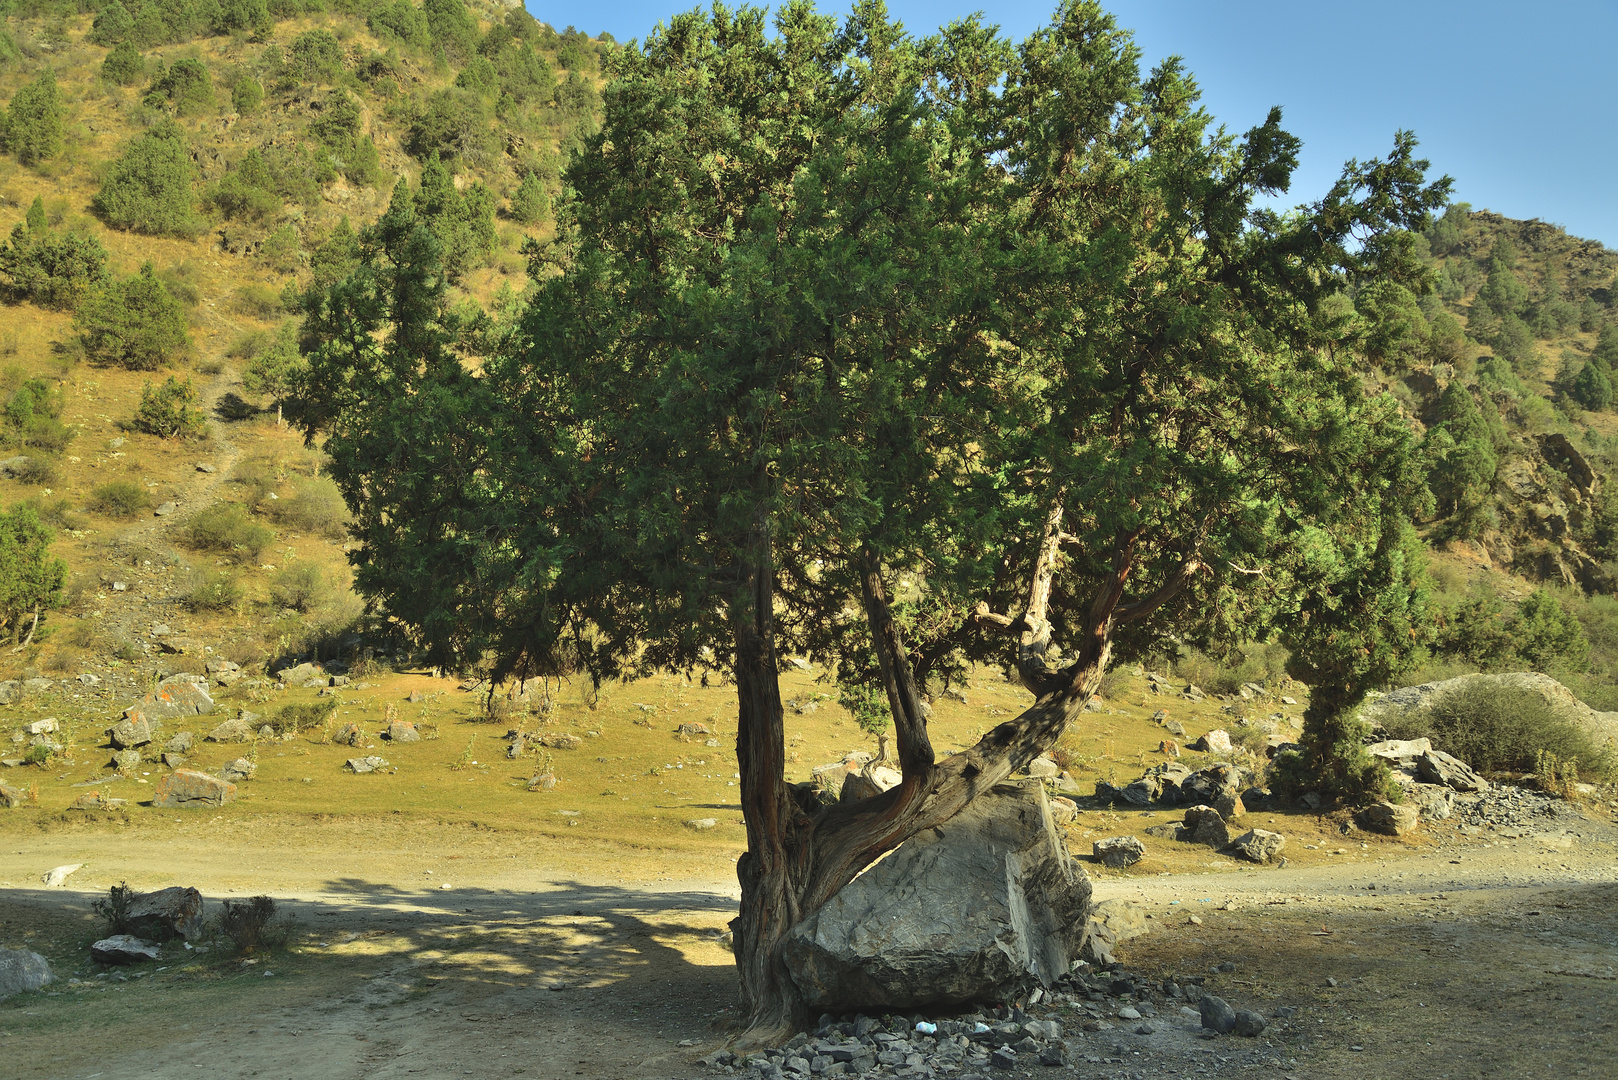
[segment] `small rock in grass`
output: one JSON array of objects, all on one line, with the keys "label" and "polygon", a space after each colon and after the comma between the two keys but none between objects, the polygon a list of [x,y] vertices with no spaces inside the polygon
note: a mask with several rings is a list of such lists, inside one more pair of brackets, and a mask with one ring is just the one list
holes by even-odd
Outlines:
[{"label": "small rock in grass", "polygon": [[110,964],[130,964],[159,959],[160,949],[158,945],[142,940],[131,935],[116,935],[94,942],[91,946],[92,957],[99,962]]},{"label": "small rock in grass", "polygon": [[695,831],[704,831],[712,829],[716,827],[718,821],[714,818],[702,818],[698,819],[691,819],[684,822],[685,826]]},{"label": "small rock in grass", "polygon": [[1213,995],[1204,995],[1198,1004],[1199,1016],[1203,1027],[1221,1034],[1227,1034],[1235,1029],[1237,1022],[1237,1015],[1235,1010],[1221,998]]},{"label": "small rock in grass", "polygon": [[1101,862],[1110,868],[1123,869],[1145,858],[1145,847],[1138,838],[1131,836],[1119,836],[1096,841],[1093,845],[1093,855]]},{"label": "small rock in grass", "polygon": [[371,773],[379,769],[387,767],[389,763],[379,756],[372,755],[361,758],[348,759],[345,764],[354,774],[362,774]]}]

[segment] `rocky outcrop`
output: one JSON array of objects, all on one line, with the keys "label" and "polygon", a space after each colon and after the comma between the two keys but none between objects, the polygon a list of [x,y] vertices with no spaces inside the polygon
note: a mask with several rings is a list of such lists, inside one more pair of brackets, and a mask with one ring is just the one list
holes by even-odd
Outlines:
[{"label": "rocky outcrop", "polygon": [[197,889],[176,886],[137,896],[129,904],[123,922],[129,932],[142,939],[161,942],[178,938],[193,940],[201,936],[204,928],[203,915],[203,899]]},{"label": "rocky outcrop", "polygon": [[1442,681],[1397,689],[1368,702],[1361,710],[1361,716],[1375,725],[1397,722],[1403,724],[1418,719],[1438,702],[1454,692],[1481,687],[1500,693],[1528,693],[1539,697],[1552,709],[1570,719],[1600,744],[1618,748],[1618,713],[1597,712],[1576,697],[1568,688],[1546,675],[1533,672],[1516,672],[1499,674],[1475,674]]},{"label": "rocky outcrop", "polygon": [[199,771],[184,769],[178,769],[159,780],[154,792],[153,805],[158,807],[187,808],[221,806],[233,800],[236,794],[235,784]]},{"label": "rocky outcrop", "polygon": [[1053,821],[1042,786],[1035,782],[1000,784],[943,825],[914,838],[860,876],[788,933],[785,947],[794,979],[812,1009],[819,1011],[888,1010],[1009,999],[1032,982],[1050,985],[1069,970],[1083,943],[1091,892],[1089,880],[1070,856]]}]

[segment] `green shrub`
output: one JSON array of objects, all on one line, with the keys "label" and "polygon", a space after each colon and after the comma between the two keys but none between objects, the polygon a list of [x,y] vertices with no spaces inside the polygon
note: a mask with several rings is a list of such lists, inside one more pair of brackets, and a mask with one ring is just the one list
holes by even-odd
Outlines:
[{"label": "green shrub", "polygon": [[326,30],[310,30],[296,37],[290,46],[287,65],[289,72],[296,72],[304,81],[335,83],[342,73],[344,51],[333,35]]},{"label": "green shrub", "polygon": [[232,105],[236,112],[242,115],[250,115],[258,109],[264,99],[264,92],[261,82],[250,76],[242,76],[232,90]]},{"label": "green shrub", "polygon": [[279,570],[270,583],[270,596],[274,603],[281,607],[295,610],[302,613],[308,613],[323,605],[332,595],[332,587],[325,573],[315,564],[300,562]]},{"label": "green shrub", "polygon": [[32,82],[17,90],[5,115],[4,133],[6,147],[24,164],[33,165],[55,156],[61,152],[63,144],[62,106],[53,71],[47,66]]},{"label": "green shrub", "polygon": [[279,524],[291,529],[335,539],[343,536],[348,519],[348,510],[338,487],[330,478],[320,477],[300,482],[294,495],[290,498],[275,502],[273,515]]},{"label": "green shrub", "polygon": [[227,220],[237,220],[266,223],[279,216],[283,208],[283,199],[274,189],[274,178],[257,148],[249,150],[242,160],[208,189],[204,196],[204,203]]},{"label": "green shrub", "polygon": [[41,306],[63,310],[75,310],[94,290],[108,283],[107,252],[94,234],[71,232],[58,234],[45,225],[42,201],[37,196],[26,221],[15,226],[5,246],[0,249],[0,277],[4,277],[14,294]]},{"label": "green shrub", "polygon": [[155,108],[167,103],[173,106],[177,114],[184,116],[194,115],[211,109],[215,103],[211,73],[200,59],[181,58],[154,80],[145,102]]},{"label": "green shrub", "polygon": [[281,293],[270,286],[258,283],[248,283],[238,287],[232,297],[232,305],[235,311],[243,315],[262,320],[268,320],[281,313]]},{"label": "green shrub", "polygon": [[1500,687],[1479,683],[1452,690],[1420,713],[1383,723],[1384,737],[1396,739],[1430,738],[1436,748],[1454,755],[1482,772],[1532,771],[1541,752],[1555,755],[1558,759],[1576,761],[1581,774],[1606,778],[1614,775],[1613,753],[1578,725],[1570,713],[1554,706],[1541,695],[1529,689]]},{"label": "green shrub", "polygon": [[23,635],[25,621],[31,626],[40,611],[60,607],[66,576],[66,564],[49,553],[55,534],[41,522],[33,506],[25,502],[13,506],[10,511],[0,513],[0,633],[8,633],[15,640]]},{"label": "green shrub", "polygon": [[267,896],[257,896],[244,900],[223,900],[218,922],[219,932],[234,945],[239,953],[250,954],[266,948],[278,947],[286,942],[289,933],[288,928],[271,926],[276,913],[276,902]]},{"label": "green shrub", "polygon": [[368,16],[368,27],[382,41],[395,40],[415,48],[425,48],[432,42],[425,17],[421,10],[407,0],[393,0],[391,6],[382,7]]},{"label": "green shrub", "polygon": [[267,527],[253,520],[245,509],[238,503],[220,502],[193,515],[185,525],[182,535],[183,541],[195,550],[231,555],[241,562],[256,563],[273,538],[273,532]]},{"label": "green shrub", "polygon": [[123,43],[134,26],[135,20],[125,5],[118,0],[113,0],[110,4],[102,8],[95,18],[86,39],[89,43],[105,46],[113,46],[118,43]]},{"label": "green shrub", "polygon": [[236,609],[242,598],[241,587],[234,577],[221,571],[195,573],[187,579],[181,598],[182,603],[193,612],[216,612]]},{"label": "green shrub", "polygon": [[117,480],[99,485],[92,490],[88,506],[91,511],[107,517],[126,520],[132,518],[152,505],[148,490],[142,485],[126,480]]},{"label": "green shrub", "polygon": [[335,697],[311,702],[290,704],[280,708],[267,719],[267,725],[278,735],[291,734],[295,735],[305,730],[321,726],[335,713],[339,703]]},{"label": "green shrub", "polygon": [[126,86],[136,83],[145,75],[146,69],[145,61],[133,42],[126,40],[120,42],[111,49],[101,65],[100,72],[102,78],[108,82]]},{"label": "green shrub", "polygon": [[233,470],[230,479],[244,488],[246,505],[255,510],[261,508],[278,487],[280,482],[278,472],[269,462],[260,460],[241,461]]},{"label": "green shrub", "polygon": [[444,50],[445,54],[454,60],[464,60],[474,54],[478,40],[477,23],[462,0],[424,0],[422,12],[433,42]]},{"label": "green shrub", "polygon": [[121,157],[110,166],[104,183],[92,202],[93,209],[113,228],[155,235],[190,237],[202,227],[193,211],[192,185],[195,173],[183,131],[171,121],[167,120],[134,139]]},{"label": "green shrub", "polygon": [[16,478],[21,482],[38,486],[54,486],[59,478],[59,467],[55,457],[43,454],[32,453],[23,455],[27,460],[20,469],[15,470]]},{"label": "green shrub", "polygon": [[132,420],[133,429],[162,438],[198,438],[206,433],[206,418],[201,411],[192,407],[196,400],[196,393],[190,378],[182,382],[170,375],[160,387],[144,382],[140,402]]},{"label": "green shrub", "polygon": [[120,282],[111,282],[88,298],[82,306],[76,324],[87,355],[98,361],[144,371],[154,370],[190,346],[184,307],[172,294],[148,262],[137,275]]},{"label": "green shrub", "polygon": [[536,172],[529,171],[511,200],[511,214],[514,219],[525,224],[534,224],[544,220],[550,213],[550,204],[549,197],[544,184]]}]

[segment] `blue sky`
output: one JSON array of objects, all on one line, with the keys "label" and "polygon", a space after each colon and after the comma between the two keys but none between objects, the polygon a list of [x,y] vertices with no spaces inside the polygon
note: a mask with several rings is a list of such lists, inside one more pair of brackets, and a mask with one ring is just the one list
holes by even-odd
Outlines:
[{"label": "blue sky", "polygon": [[[1168,55],[1182,55],[1204,90],[1204,102],[1218,121],[1239,132],[1261,122],[1270,105],[1282,105],[1287,127],[1304,141],[1303,159],[1289,201],[1306,201],[1322,194],[1347,158],[1381,156],[1398,128],[1414,130],[1435,172],[1454,176],[1456,198],[1512,217],[1540,218],[1618,250],[1618,0],[1553,0],[1543,3],[1359,0],[1358,4],[1284,3],[1267,0],[1115,0],[1106,6],[1136,35],[1148,65]],[[571,24],[592,34],[606,29],[619,39],[642,38],[659,19],[697,5],[675,0],[527,0],[530,12],[559,29]],[[1055,3],[1020,0],[990,4],[889,0],[889,9],[917,34],[978,9],[1015,39],[1047,21]],[[846,11],[849,5],[818,0],[823,11]]]}]

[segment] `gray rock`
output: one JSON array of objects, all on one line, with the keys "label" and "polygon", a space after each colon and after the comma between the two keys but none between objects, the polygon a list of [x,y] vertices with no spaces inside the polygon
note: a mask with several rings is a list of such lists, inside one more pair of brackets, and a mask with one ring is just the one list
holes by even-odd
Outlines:
[{"label": "gray rock", "polygon": [[1267,1025],[1263,1017],[1258,1013],[1247,1010],[1238,1010],[1235,1015],[1233,1030],[1236,1035],[1247,1037],[1255,1037],[1263,1033]]},{"label": "gray rock", "polygon": [[55,684],[51,679],[40,677],[25,679],[23,683],[23,688],[26,693],[41,693],[52,689]]},{"label": "gray rock", "polygon": [[1281,833],[1255,828],[1232,841],[1230,847],[1240,856],[1256,863],[1265,863],[1279,857],[1287,841]]},{"label": "gray rock", "polygon": [[162,778],[155,787],[153,805],[158,807],[179,808],[194,808],[223,805],[235,799],[236,789],[233,783],[195,770],[177,769],[169,775]]},{"label": "gray rock", "polygon": [[1121,869],[1130,866],[1144,858],[1145,850],[1143,843],[1135,836],[1118,836],[1095,841],[1093,845],[1093,854],[1097,860],[1110,868]]},{"label": "gray rock", "polygon": [[1379,801],[1355,814],[1355,821],[1363,828],[1388,835],[1398,836],[1411,832],[1419,825],[1420,813],[1417,807],[1409,803],[1394,804],[1386,801]]},{"label": "gray rock", "polygon": [[1149,933],[1150,925],[1146,911],[1141,905],[1121,899],[1111,899],[1095,905],[1086,921],[1086,929],[1083,945],[1083,958],[1102,967],[1115,961],[1114,949],[1120,943]]},{"label": "gray rock", "polygon": [[212,711],[215,705],[204,684],[197,682],[195,676],[181,674],[164,679],[155,690],[124,711],[126,720],[141,717],[154,724],[161,721],[205,714]]},{"label": "gray rock", "polygon": [[1225,848],[1231,841],[1228,824],[1214,807],[1204,805],[1190,808],[1186,811],[1185,824],[1191,842],[1207,845],[1216,848]]},{"label": "gray rock", "polygon": [[171,769],[178,769],[182,767],[188,759],[186,755],[168,751],[164,751],[161,757],[162,763]]},{"label": "gray rock", "polygon": [[60,731],[59,722],[53,717],[32,722],[24,726],[24,732],[29,735],[38,735],[51,734]]},{"label": "gray rock", "polygon": [[176,886],[137,896],[128,906],[125,923],[130,932],[138,938],[159,942],[180,938],[194,940],[202,935],[204,928],[202,896],[195,888]]},{"label": "gray rock", "polygon": [[716,827],[717,823],[716,818],[708,818],[692,819],[684,822],[685,826],[695,831],[703,831],[710,830]]},{"label": "gray rock", "polygon": [[1232,753],[1233,746],[1228,732],[1222,729],[1216,729],[1205,734],[1189,745],[1190,749],[1203,752],[1222,753]]},{"label": "gray rock", "polygon": [[195,736],[191,731],[179,731],[164,744],[164,751],[182,754],[189,753],[194,746]]},{"label": "gray rock", "polygon": [[21,700],[23,693],[21,685],[17,680],[0,681],[0,705],[7,705],[14,704]]},{"label": "gray rock", "polygon": [[582,744],[582,738],[570,733],[559,732],[543,734],[535,737],[534,741],[543,746],[553,749],[571,750],[576,749]]},{"label": "gray rock", "polygon": [[1028,764],[1027,771],[1029,776],[1035,778],[1054,778],[1062,771],[1055,761],[1042,755]]},{"label": "gray rock", "polygon": [[1432,821],[1446,820],[1454,813],[1455,792],[1451,788],[1434,784],[1414,784],[1406,790],[1406,800],[1417,808],[1423,820]]},{"label": "gray rock", "polygon": [[18,993],[36,991],[51,983],[54,977],[48,962],[42,955],[26,950],[0,948],[0,1002]]},{"label": "gray rock", "polygon": [[303,686],[312,682],[316,685],[328,685],[328,675],[320,665],[308,662],[285,668],[276,673],[276,678],[285,686]]},{"label": "gray rock", "polygon": [[257,764],[246,758],[237,758],[223,767],[220,771],[220,778],[226,781],[234,783],[252,779],[256,773]]},{"label": "gray rock", "polygon": [[378,756],[371,755],[363,758],[348,759],[345,766],[356,774],[370,773],[386,767],[390,764],[384,759]]},{"label": "gray rock", "polygon": [[843,803],[855,802],[878,795],[898,785],[902,780],[902,775],[898,771],[868,762],[863,768],[856,772],[848,772],[843,780],[839,795],[839,801]]},{"label": "gray rock", "polygon": [[1466,763],[1442,751],[1428,750],[1417,759],[1418,774],[1425,780],[1465,793],[1481,792],[1488,788],[1488,783]]},{"label": "gray rock", "polygon": [[996,1069],[1009,1071],[1015,1068],[1017,1064],[1017,1053],[1009,1047],[1000,1047],[991,1052],[989,1064]]},{"label": "gray rock", "polygon": [[1420,738],[1412,740],[1386,740],[1368,745],[1365,750],[1369,755],[1397,764],[1411,763],[1432,749],[1430,738]]},{"label": "gray rock", "polygon": [[1198,1004],[1199,1017],[1204,1028],[1222,1034],[1228,1034],[1235,1029],[1237,1022],[1237,1012],[1221,998],[1213,995],[1204,995]]},{"label": "gray rock", "polygon": [[1050,799],[1051,813],[1056,824],[1063,825],[1070,823],[1075,819],[1078,812],[1077,804],[1070,799],[1063,796],[1055,796]]},{"label": "gray rock", "polygon": [[51,869],[42,876],[42,882],[48,888],[63,887],[68,877],[84,867],[84,863],[62,865]]},{"label": "gray rock", "polygon": [[0,783],[0,808],[12,809],[27,805],[31,801],[28,791]]},{"label": "gray rock", "polygon": [[108,738],[115,749],[126,750],[145,745],[153,740],[153,734],[149,721],[143,716],[135,718],[124,718],[107,731]]},{"label": "gray rock", "polygon": [[344,724],[333,737],[333,742],[338,745],[357,747],[363,743],[365,736],[360,727],[352,722]]},{"label": "gray rock", "polygon": [[77,681],[83,685],[92,686],[99,684],[101,680],[99,676],[86,672],[77,676]]},{"label": "gray rock", "polygon": [[389,742],[396,743],[408,743],[420,741],[420,735],[414,723],[406,720],[394,719],[384,733]]},{"label": "gray rock", "polygon": [[139,751],[133,750],[124,750],[114,753],[111,763],[112,767],[123,773],[129,773],[138,769],[142,759]]},{"label": "gray rock", "polygon": [[1082,944],[1090,896],[1090,881],[1067,854],[1039,782],[1001,783],[944,824],[915,837],[842,889],[824,906],[789,931],[784,945],[792,977],[811,1008],[818,1011],[891,1010],[1009,999],[1035,980],[1047,986],[1069,970]]},{"label": "gray rock", "polygon": [[158,945],[127,934],[120,934],[94,942],[91,946],[92,958],[102,963],[119,965],[144,962],[159,959],[160,949]]},{"label": "gray rock", "polygon": [[173,514],[178,508],[176,503],[172,501],[165,501],[154,508],[153,512],[156,517],[164,517]]},{"label": "gray rock", "polygon": [[248,721],[237,718],[224,721],[205,736],[206,741],[218,743],[241,743],[253,741],[255,734],[254,729]]}]

